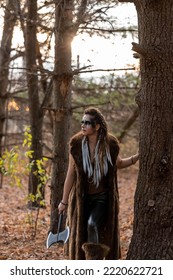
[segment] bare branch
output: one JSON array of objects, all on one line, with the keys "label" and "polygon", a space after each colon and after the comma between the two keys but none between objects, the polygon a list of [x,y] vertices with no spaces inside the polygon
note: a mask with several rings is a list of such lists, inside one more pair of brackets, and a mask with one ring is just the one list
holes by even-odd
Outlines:
[{"label": "bare branch", "polygon": [[16,59],[20,57],[23,57],[25,53],[26,52],[20,51],[19,51],[9,59],[11,60],[9,61],[14,61]]},{"label": "bare branch", "polygon": [[111,33],[120,32],[136,32],[139,30],[135,29],[130,29],[132,28],[126,29],[121,28],[117,29],[105,29],[90,27],[82,27],[79,29],[89,30],[93,30],[98,31]]},{"label": "bare branch", "polygon": [[46,6],[50,6],[55,4],[55,1],[51,1],[47,2],[49,1],[44,1],[44,4],[38,8],[38,11],[46,7]]},{"label": "bare branch", "polygon": [[139,114],[139,110],[137,106],[134,111],[133,110],[132,114],[127,121],[124,126],[119,137],[118,138],[119,141],[122,142],[122,140],[127,133],[128,130],[133,124],[136,120]]},{"label": "bare branch", "polygon": [[147,51],[142,47],[138,44],[134,42],[132,42],[132,50],[136,52],[138,55],[135,56],[136,58],[140,56],[145,57],[147,56]]},{"label": "bare branch", "polygon": [[[41,69],[39,68],[41,67],[37,66],[30,69],[25,67],[8,67],[8,69],[13,70],[21,70],[28,71],[28,73],[32,73],[32,75],[35,70],[40,71],[39,75],[41,76],[44,75],[40,72],[44,72],[48,74],[49,75],[53,75],[54,73],[54,72],[44,68],[45,69]],[[7,67],[3,67],[2,69],[7,69]],[[36,72],[35,75],[38,75]]]},{"label": "bare branch", "polygon": [[[110,89],[117,90],[136,90],[139,88],[135,86],[134,87],[120,86],[110,86],[109,89],[112,90]],[[91,88],[92,87],[87,88],[79,87],[81,88],[73,87],[73,90],[79,92],[79,93],[82,92],[86,91],[88,92],[95,91],[96,89],[95,87]],[[106,86],[101,86],[96,88],[98,89],[96,90],[106,90],[109,88]]]},{"label": "bare branch", "polygon": [[107,72],[118,71],[122,71],[135,70],[135,67],[131,67],[129,68],[125,68],[111,69],[96,69],[92,70],[80,71],[80,68],[79,70],[75,70],[74,69],[73,74],[76,75],[80,73],[85,73],[100,72]]}]

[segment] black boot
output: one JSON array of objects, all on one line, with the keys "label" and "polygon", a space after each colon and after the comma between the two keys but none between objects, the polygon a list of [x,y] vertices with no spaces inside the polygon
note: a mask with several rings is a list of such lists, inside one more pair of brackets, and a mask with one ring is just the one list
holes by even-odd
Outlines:
[{"label": "black boot", "polygon": [[109,252],[110,248],[107,246],[103,244],[97,243],[99,244],[93,243],[84,243],[82,246],[83,251],[85,252],[85,256],[86,260],[101,260],[105,259],[107,255]]}]

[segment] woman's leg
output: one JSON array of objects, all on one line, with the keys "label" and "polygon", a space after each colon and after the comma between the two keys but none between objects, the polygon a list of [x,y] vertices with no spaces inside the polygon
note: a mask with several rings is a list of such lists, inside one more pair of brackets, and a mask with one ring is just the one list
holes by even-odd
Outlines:
[{"label": "woman's leg", "polygon": [[89,205],[89,215],[87,225],[88,238],[88,242],[97,243],[99,243],[99,230],[100,226],[104,223],[105,219],[105,215],[107,211],[107,194],[100,194],[96,195],[91,195],[88,201]]}]

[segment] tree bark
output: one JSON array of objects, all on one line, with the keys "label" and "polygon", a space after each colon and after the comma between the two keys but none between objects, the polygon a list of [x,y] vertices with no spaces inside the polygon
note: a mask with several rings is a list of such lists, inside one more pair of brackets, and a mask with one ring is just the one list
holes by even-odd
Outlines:
[{"label": "tree bark", "polygon": [[[9,69],[10,59],[11,47],[13,35],[14,26],[17,18],[17,9],[16,4],[14,0],[10,0],[12,1],[6,1],[6,6],[4,18],[4,24],[3,28],[1,44],[0,49],[0,157],[2,154],[2,150],[3,142],[2,144],[4,126],[6,115],[6,105],[8,97],[7,92],[8,81]],[[0,188],[1,186],[2,181],[2,177],[1,179]]]},{"label": "tree bark", "polygon": [[53,82],[53,107],[54,112],[53,135],[54,139],[53,156],[53,166],[52,170],[51,193],[51,231],[56,232],[57,230],[57,223],[58,215],[57,206],[61,199],[62,195],[63,187],[67,169],[68,157],[68,146],[67,144],[70,136],[71,120],[71,90],[72,80],[71,57],[71,43],[74,36],[72,25],[72,21],[73,17],[72,13],[73,9],[73,1],[70,0],[66,1],[55,1],[55,62]]},{"label": "tree bark", "polygon": [[139,106],[140,116],[140,158],[139,173],[135,198],[134,221],[133,234],[128,253],[127,259],[173,259],[173,190],[172,186],[173,178],[173,133],[173,85],[172,70],[173,62],[172,55],[173,33],[172,16],[173,4],[172,0],[141,0],[137,0],[136,5],[138,15],[139,31],[139,44],[135,45],[133,49],[138,52],[140,57],[141,79],[141,89],[137,95],[136,100]]},{"label": "tree bark", "polygon": [[[30,121],[32,140],[31,149],[33,153],[31,161],[34,161],[31,170],[29,177],[29,194],[36,196],[40,182],[40,180],[37,174],[38,169],[35,161],[42,159],[42,134],[43,116],[43,112],[40,106],[38,84],[38,80],[36,63],[37,55],[36,48],[37,44],[36,33],[37,9],[37,0],[31,0],[33,1],[28,0],[27,3],[28,10],[27,17],[26,43],[26,55],[27,77],[29,102]],[[33,207],[34,206],[39,206],[39,201],[29,201],[29,206]],[[41,187],[42,199],[44,196],[44,186]]]}]

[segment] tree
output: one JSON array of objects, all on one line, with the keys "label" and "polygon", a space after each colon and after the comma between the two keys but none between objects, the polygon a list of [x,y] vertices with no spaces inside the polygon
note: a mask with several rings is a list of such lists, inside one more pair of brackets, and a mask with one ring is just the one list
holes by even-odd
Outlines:
[{"label": "tree", "polygon": [[60,199],[62,192],[68,159],[67,158],[67,142],[69,138],[70,128],[71,106],[71,84],[72,80],[71,57],[71,42],[73,38],[72,27],[72,21],[73,1],[69,0],[70,1],[55,1],[55,61],[53,83],[53,109],[54,113],[53,130],[53,137],[54,141],[53,152],[53,165],[51,185],[51,225],[52,231],[57,231],[57,204]]},{"label": "tree", "polygon": [[5,13],[4,18],[3,32],[2,37],[0,49],[0,157],[2,153],[2,140],[3,136],[4,126],[6,115],[6,105],[8,97],[7,90],[8,86],[8,82],[9,68],[10,62],[11,48],[13,35],[13,31],[17,18],[18,8],[15,1],[14,0],[10,1],[6,1]]},{"label": "tree", "polygon": [[[43,118],[44,116],[43,111],[39,97],[38,77],[37,72],[37,62],[36,64],[37,56],[37,12],[37,0],[27,1],[27,5],[28,11],[27,18],[26,39],[26,57],[27,75],[28,91],[29,101],[30,121],[31,133],[32,137],[31,146],[31,151],[33,152],[31,160],[32,164],[31,167],[31,171],[29,177],[29,193],[35,196],[39,194],[42,195],[38,198],[42,200],[44,197],[44,186],[41,182],[38,173],[38,162],[42,159],[43,155],[42,150],[42,136]],[[29,205],[34,206],[39,206],[39,199],[38,201],[34,199],[34,201],[29,201]]]},{"label": "tree", "polygon": [[133,234],[127,257],[129,259],[173,259],[173,187],[172,189],[173,176],[172,168],[173,162],[173,143],[172,139],[173,101],[172,94],[173,90],[172,71],[172,40],[173,28],[171,19],[172,17],[173,1],[169,0],[136,0],[132,1],[122,0],[118,2],[131,2],[135,4],[138,13],[139,35],[139,44],[133,43],[133,49],[135,52],[135,56],[140,58],[141,78],[141,88],[137,94],[136,101],[139,107],[140,121],[140,137],[139,141],[140,161],[138,181],[135,195],[134,218]]},{"label": "tree", "polygon": [[[40,172],[43,172],[44,168],[42,161],[43,155],[43,125],[45,113],[45,107],[48,107],[51,96],[52,88],[52,79],[46,76],[46,71],[43,66],[43,58],[42,54],[40,50],[40,44],[37,38],[37,34],[42,32],[42,22],[41,17],[38,13],[38,6],[37,0],[27,1],[27,12],[26,29],[24,23],[21,18],[21,24],[24,34],[26,53],[27,82],[28,88],[29,106],[29,110],[31,133],[32,138],[31,145],[32,156],[31,160],[31,170],[29,176],[29,194],[32,199],[29,202],[29,206],[40,206],[40,200],[44,200],[44,194],[45,182],[41,178]],[[40,9],[45,8],[44,4],[43,6],[39,6]],[[48,42],[47,38],[42,45]],[[41,77],[39,80],[39,71]],[[40,163],[42,171],[38,169],[40,169]],[[47,37],[49,37],[49,31]]]}]

